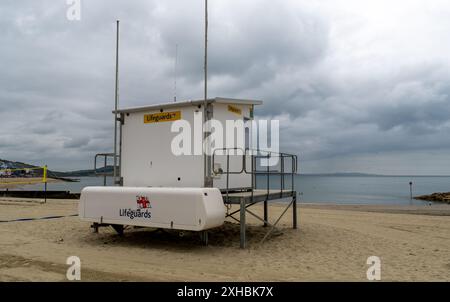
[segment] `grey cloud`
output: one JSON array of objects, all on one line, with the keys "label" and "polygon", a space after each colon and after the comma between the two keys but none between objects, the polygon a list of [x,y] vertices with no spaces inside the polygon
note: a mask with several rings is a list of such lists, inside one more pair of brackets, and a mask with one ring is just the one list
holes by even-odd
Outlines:
[{"label": "grey cloud", "polygon": [[[224,7],[229,10],[217,12],[213,10],[211,14],[209,43],[210,51],[210,72],[214,75],[211,81],[214,86],[214,77],[226,76],[236,79],[232,88],[223,88],[218,84],[218,89],[232,90],[236,93],[250,87],[256,87],[271,79],[275,78],[280,72],[289,72],[289,68],[298,68],[302,66],[310,66],[323,57],[327,50],[328,27],[324,19],[317,15],[300,10],[293,10],[289,2],[276,2],[276,9],[271,9],[274,5],[273,1],[264,0],[260,1],[249,1],[247,5],[241,5],[235,1],[231,1],[231,5]],[[202,81],[203,40],[202,21],[197,14],[183,14],[178,18],[167,18],[167,15],[156,15],[156,21],[161,30],[161,34],[163,46],[161,50],[164,54],[174,55],[175,44],[179,44],[179,67],[180,77],[196,82]],[[179,3],[167,4],[167,11],[172,11]],[[202,7],[198,3],[193,7],[200,11]]]},{"label": "grey cloud", "polygon": [[91,140],[87,137],[82,137],[78,138],[72,138],[64,143],[63,146],[65,148],[82,148],[86,146],[90,141]]},{"label": "grey cloud", "polygon": [[36,127],[32,127],[31,132],[37,134],[41,135],[45,135],[52,134],[56,132],[56,130],[53,126],[49,125],[40,125]]}]

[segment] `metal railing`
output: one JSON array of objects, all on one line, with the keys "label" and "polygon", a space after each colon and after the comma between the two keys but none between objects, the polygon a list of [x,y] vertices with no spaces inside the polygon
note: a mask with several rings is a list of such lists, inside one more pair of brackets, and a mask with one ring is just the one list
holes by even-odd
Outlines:
[{"label": "metal railing", "polygon": [[[216,170],[213,171],[215,175],[226,175],[226,186],[225,191],[226,201],[228,204],[230,188],[230,175],[239,175],[244,173],[252,176],[251,188],[242,188],[243,190],[250,189],[252,201],[253,199],[253,194],[257,186],[256,176],[261,175],[266,176],[267,194],[267,198],[269,197],[271,184],[270,179],[272,175],[276,175],[280,176],[280,198],[283,197],[283,192],[287,192],[285,181],[285,176],[289,175],[291,179],[291,186],[290,190],[291,192],[295,191],[295,184],[294,177],[298,170],[298,156],[291,154],[260,150],[245,149],[245,151],[240,148],[219,148],[214,150],[212,158],[212,167],[215,168],[216,160],[216,156],[218,156],[218,152],[226,153],[221,155],[226,157],[226,172],[222,169]],[[270,169],[271,167],[268,162],[264,170],[257,169],[257,159],[265,159],[268,161],[274,157],[279,159],[279,169],[275,171]],[[234,171],[230,171],[230,151],[234,151],[236,153],[240,151],[241,155],[234,154],[231,156],[241,156],[242,165],[240,170]],[[286,159],[290,159],[291,165],[289,171],[286,171]],[[251,157],[251,168],[249,172],[247,165],[247,157]]]},{"label": "metal railing", "polygon": [[[269,160],[273,157],[278,157],[280,162],[280,170],[276,171],[270,170],[270,165],[267,165],[265,170],[257,170],[253,163],[252,165],[254,168],[251,173],[246,171],[246,173],[250,174],[259,175],[266,175],[266,183],[268,194],[270,189],[270,175],[278,175],[280,178],[280,193],[281,197],[286,189],[285,182],[285,176],[289,175],[291,179],[291,191],[294,191],[295,185],[294,176],[297,172],[298,166],[298,159],[297,155],[282,153],[266,151],[262,151],[263,153],[267,153],[267,155],[258,155],[253,157],[255,162],[258,158],[263,159]],[[288,157],[291,163],[291,167],[290,171],[285,171],[285,164]],[[255,182],[255,190],[256,188],[256,180]]]},{"label": "metal railing", "polygon": [[[114,160],[114,153],[100,153],[95,155],[94,164],[94,172],[96,176],[103,176],[103,185],[106,186],[107,184],[107,177],[113,177],[113,172],[107,172],[108,162],[108,158],[113,158]],[[104,158],[103,172],[98,172],[99,169],[101,169],[101,168],[97,168],[97,164],[99,156],[100,157]],[[116,158],[118,157],[117,155]]]}]

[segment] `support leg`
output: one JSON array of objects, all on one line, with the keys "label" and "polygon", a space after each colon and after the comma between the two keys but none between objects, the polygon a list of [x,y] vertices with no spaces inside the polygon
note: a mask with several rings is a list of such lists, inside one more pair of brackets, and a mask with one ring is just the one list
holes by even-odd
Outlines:
[{"label": "support leg", "polygon": [[100,232],[99,231],[99,227],[98,223],[93,223],[91,227],[93,228],[93,232],[96,233]]},{"label": "support leg", "polygon": [[267,225],[268,217],[268,203],[267,198],[264,202],[264,218],[265,222],[264,223],[264,227],[265,227],[269,226]]},{"label": "support leg", "polygon": [[240,206],[240,247],[241,249],[245,249],[246,247],[246,207],[245,202],[246,201],[242,200]]},{"label": "support leg", "polygon": [[208,231],[202,231],[201,233],[201,237],[202,243],[205,247],[206,246],[208,245]]},{"label": "support leg", "polygon": [[293,229],[297,229],[297,194],[298,193],[294,192],[293,201]]},{"label": "support leg", "polygon": [[113,229],[117,232],[118,235],[122,236],[124,233],[124,226],[122,225],[111,225]]}]

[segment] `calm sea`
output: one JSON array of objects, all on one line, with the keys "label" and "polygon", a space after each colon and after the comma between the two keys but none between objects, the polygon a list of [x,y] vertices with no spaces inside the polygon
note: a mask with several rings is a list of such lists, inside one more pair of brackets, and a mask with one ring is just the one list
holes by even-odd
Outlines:
[{"label": "calm sea", "polygon": [[[311,176],[299,175],[294,178],[296,190],[302,193],[300,197],[300,202],[311,203],[365,204],[402,205],[408,205],[412,204],[416,205],[425,204],[425,202],[414,200],[410,201],[410,189],[409,182],[413,182],[413,196],[422,195],[437,192],[450,192],[450,177],[408,176],[398,176],[394,177],[388,176],[377,177],[367,176],[349,177],[351,176]],[[99,186],[103,185],[103,178],[91,177],[81,177],[80,182],[70,183],[52,183],[48,184],[48,190],[67,190],[73,193],[79,193],[85,186]],[[22,190],[41,190],[44,186],[40,184],[36,185],[25,186]],[[277,188],[280,182],[280,178],[272,177],[270,181],[272,188]],[[261,178],[257,182],[258,188],[266,188],[266,180]],[[286,178],[286,186],[290,186],[290,179]],[[107,180],[109,186],[112,182],[110,178]]]}]

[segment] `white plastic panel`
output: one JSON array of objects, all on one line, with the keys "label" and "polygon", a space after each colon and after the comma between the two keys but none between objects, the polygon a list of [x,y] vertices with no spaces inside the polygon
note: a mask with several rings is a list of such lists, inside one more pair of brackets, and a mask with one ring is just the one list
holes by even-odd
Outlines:
[{"label": "white plastic panel", "polygon": [[79,215],[82,220],[86,221],[109,224],[128,225],[182,230],[201,231],[221,226],[225,219],[225,208],[220,190],[212,188],[152,188],[122,187],[88,187],[82,190],[79,207]]},{"label": "white plastic panel", "polygon": [[[147,114],[159,113],[159,111],[147,112],[138,112],[125,115],[125,122],[123,126],[122,143],[122,161],[121,174],[124,180],[123,186],[136,187],[204,187],[203,168],[203,156],[188,155],[175,156],[171,149],[171,144],[173,139],[178,133],[171,133],[171,127],[174,122],[163,122],[148,124],[144,124],[144,116]],[[193,125],[194,117],[199,108],[191,106],[187,107],[171,108],[168,112],[172,112],[181,111],[181,118],[188,121]]]},{"label": "white plastic panel", "polygon": [[[214,119],[222,122],[224,129],[224,138],[223,147],[227,147],[226,142],[226,120],[243,120],[251,118],[250,113],[252,106],[248,105],[226,104],[216,103],[214,106]],[[252,176],[243,172],[242,174],[229,176],[229,188],[238,188],[251,187],[251,180]],[[230,156],[230,165],[229,172],[236,172],[241,171],[243,166],[242,156]],[[226,175],[224,174],[214,179],[214,186],[222,189],[226,189]],[[215,156],[215,163],[219,165],[225,173],[227,169],[226,162],[226,156]],[[240,115],[227,109],[229,105],[242,111]],[[251,157],[247,156],[247,171],[251,171]],[[236,132],[234,136],[238,136]],[[244,137],[245,139],[245,133],[243,133]]]}]

